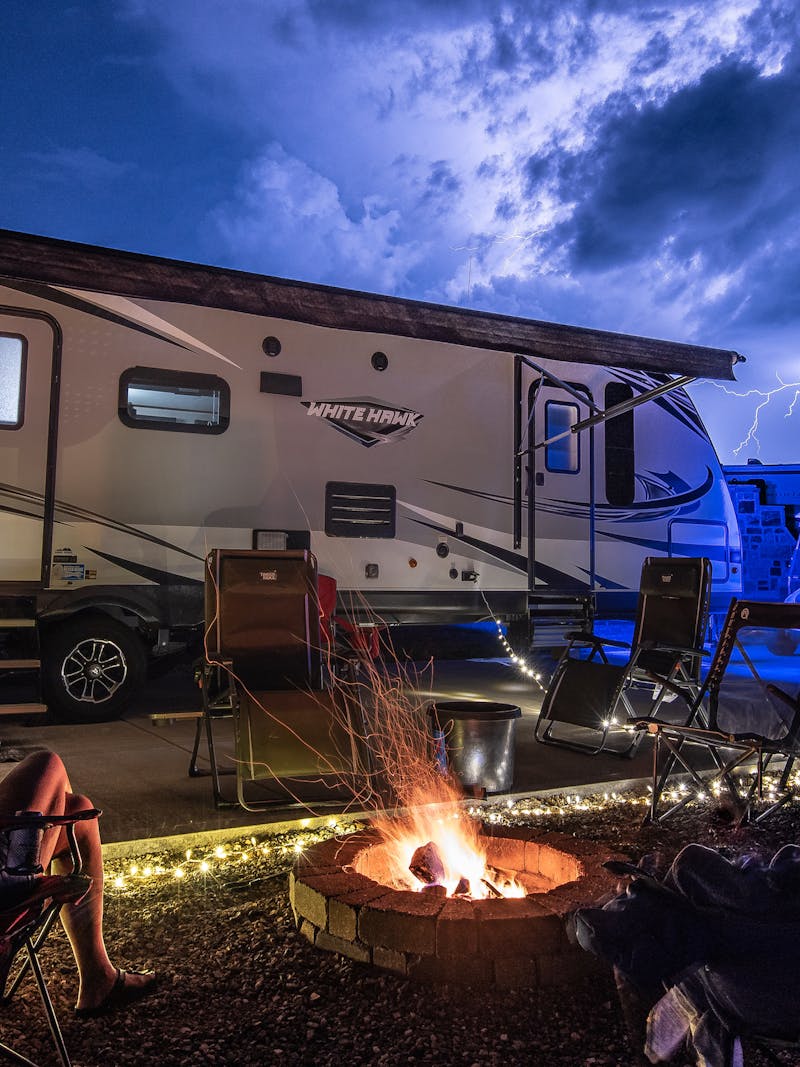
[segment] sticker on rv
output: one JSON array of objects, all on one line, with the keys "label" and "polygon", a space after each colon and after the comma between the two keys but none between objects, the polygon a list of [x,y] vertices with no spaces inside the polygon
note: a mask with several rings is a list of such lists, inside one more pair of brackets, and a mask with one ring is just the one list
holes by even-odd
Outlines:
[{"label": "sticker on rv", "polygon": [[56,579],[68,581],[80,581],[84,580],[85,572],[85,564],[56,564],[53,568],[53,575]]},{"label": "sticker on rv", "polygon": [[372,398],[350,398],[333,400],[305,401],[300,402],[307,408],[308,416],[322,419],[341,432],[354,439],[366,447],[381,443],[390,443],[406,437],[422,421],[423,415],[413,410],[391,406]]}]

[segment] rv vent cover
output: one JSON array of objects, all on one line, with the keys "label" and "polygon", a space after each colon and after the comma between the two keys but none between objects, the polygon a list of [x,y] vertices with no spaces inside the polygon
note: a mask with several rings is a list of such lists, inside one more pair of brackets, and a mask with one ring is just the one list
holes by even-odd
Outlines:
[{"label": "rv vent cover", "polygon": [[391,538],[395,536],[396,490],[394,486],[360,483],[329,482],[326,486],[325,513],[325,532],[329,537]]}]

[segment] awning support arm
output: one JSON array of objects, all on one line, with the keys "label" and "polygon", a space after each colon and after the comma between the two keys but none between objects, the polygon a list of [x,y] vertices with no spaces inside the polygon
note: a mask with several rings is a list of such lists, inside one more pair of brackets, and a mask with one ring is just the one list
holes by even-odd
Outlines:
[{"label": "awning support arm", "polygon": [[[680,376],[603,411],[598,410],[594,415],[576,423],[567,430],[533,446],[534,450],[545,447],[572,434],[578,434],[583,430],[594,426],[634,409],[640,405],[676,389],[685,387],[697,379],[692,376]],[[581,397],[583,404],[587,402],[585,397]]]}]

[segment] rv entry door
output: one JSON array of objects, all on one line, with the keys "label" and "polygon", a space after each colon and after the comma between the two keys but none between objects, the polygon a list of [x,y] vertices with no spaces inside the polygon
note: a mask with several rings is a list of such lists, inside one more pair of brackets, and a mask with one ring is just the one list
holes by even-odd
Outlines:
[{"label": "rv entry door", "polygon": [[50,450],[54,450],[57,397],[53,382],[60,353],[60,331],[56,322],[45,314],[22,309],[0,308],[0,546],[0,581],[42,583],[48,577],[52,534],[53,483],[54,462],[49,462]]},{"label": "rv entry door", "polygon": [[541,377],[531,382],[528,393],[529,440],[528,463],[528,534],[530,591],[536,593],[571,595],[591,592],[594,587],[594,432],[591,428],[578,434],[570,433],[571,427],[592,415],[591,396],[585,386],[568,382],[568,391]]}]

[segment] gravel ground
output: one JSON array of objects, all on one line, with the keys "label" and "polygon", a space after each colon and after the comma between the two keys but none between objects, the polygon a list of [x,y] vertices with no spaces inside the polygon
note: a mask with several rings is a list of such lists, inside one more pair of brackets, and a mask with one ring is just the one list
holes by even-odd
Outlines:
[{"label": "gravel ground", "polygon": [[[75,1067],[135,1064],[182,1065],[393,1065],[422,1063],[472,1067],[623,1067],[642,1062],[627,1038],[612,977],[546,991],[486,992],[414,984],[315,949],[296,933],[288,901],[286,877],[298,836],[230,841],[223,859],[199,849],[191,856],[158,855],[138,860],[139,872],[109,870],[105,929],[112,958],[122,966],[155,968],[163,977],[159,991],[126,1012],[101,1019],[76,1020],[72,1012],[77,982],[68,947],[59,929],[43,952],[45,969]],[[597,797],[585,808],[567,798],[549,801],[544,813],[533,814],[529,805],[498,805],[483,813],[503,822],[526,823],[600,841],[635,858],[657,850],[668,860],[688,841],[695,840],[739,854],[752,851],[769,856],[784,843],[800,840],[800,809],[785,808],[764,827],[733,828],[723,809],[681,814],[669,827],[640,827],[641,806]],[[45,1064],[56,1062],[34,987],[28,987],[0,1016],[4,1041],[22,1041],[29,1055]],[[761,1067],[765,1062],[756,1051],[745,1049],[746,1067]],[[799,1056],[783,1052],[781,1062],[798,1067]],[[677,1057],[675,1067],[689,1067],[687,1057]],[[144,877],[143,867],[164,869]],[[173,875],[177,863],[185,873],[181,879]]]}]

